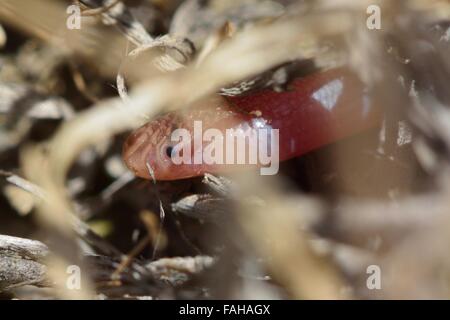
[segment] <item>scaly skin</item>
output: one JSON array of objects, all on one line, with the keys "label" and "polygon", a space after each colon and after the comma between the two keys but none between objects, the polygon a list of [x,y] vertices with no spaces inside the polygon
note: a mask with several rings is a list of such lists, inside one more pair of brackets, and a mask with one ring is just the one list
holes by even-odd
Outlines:
[{"label": "scaly skin", "polygon": [[264,90],[251,95],[239,97],[226,97],[216,96],[202,101],[193,107],[181,112],[168,113],[148,123],[131,134],[124,145],[123,158],[127,166],[139,177],[150,179],[149,166],[153,171],[156,180],[172,180],[183,179],[201,175],[207,172],[213,173],[249,166],[241,165],[174,164],[166,152],[167,147],[177,144],[169,140],[173,129],[184,128],[193,134],[194,121],[202,121],[204,131],[209,128],[216,128],[225,135],[225,129],[254,127],[255,119],[273,129],[279,129],[279,157],[281,161],[302,155],[308,152],[380,124],[381,112],[377,106],[372,105],[363,85],[356,76],[346,69],[333,69],[293,80],[287,91],[279,92]]}]

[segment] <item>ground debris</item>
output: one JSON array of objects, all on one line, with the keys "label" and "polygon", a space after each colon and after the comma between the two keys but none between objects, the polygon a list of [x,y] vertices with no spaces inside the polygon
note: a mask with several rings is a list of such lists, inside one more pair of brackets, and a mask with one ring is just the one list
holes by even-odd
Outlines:
[{"label": "ground debris", "polygon": [[[0,292],[8,292],[8,298],[177,299],[276,299],[285,298],[308,299],[447,298],[450,263],[448,252],[450,220],[450,95],[447,87],[450,80],[450,7],[447,1],[408,0],[397,3],[376,0],[382,11],[382,29],[372,31],[366,24],[368,1],[305,1],[283,0],[210,1],[44,0],[0,0],[0,272]],[[126,168],[122,160],[123,145],[130,131],[165,111],[179,111],[210,95],[243,99],[263,90],[290,92],[292,80],[328,69],[345,67],[354,72],[367,88],[362,112],[381,105],[383,120],[380,126],[282,163],[277,177],[258,176],[252,171],[227,172],[173,181],[143,181]],[[65,288],[68,267],[79,267],[84,290],[71,292]],[[366,284],[369,266],[382,269],[382,290],[370,290]],[[79,8],[81,29],[67,28],[68,6]],[[328,86],[325,94],[334,94]]]}]

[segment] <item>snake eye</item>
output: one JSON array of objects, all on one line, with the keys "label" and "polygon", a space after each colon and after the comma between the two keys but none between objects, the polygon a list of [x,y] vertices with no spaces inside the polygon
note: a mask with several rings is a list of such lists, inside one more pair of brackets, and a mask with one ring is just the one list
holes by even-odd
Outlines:
[{"label": "snake eye", "polygon": [[171,158],[173,149],[173,146],[167,146],[165,152],[165,153],[168,158]]}]

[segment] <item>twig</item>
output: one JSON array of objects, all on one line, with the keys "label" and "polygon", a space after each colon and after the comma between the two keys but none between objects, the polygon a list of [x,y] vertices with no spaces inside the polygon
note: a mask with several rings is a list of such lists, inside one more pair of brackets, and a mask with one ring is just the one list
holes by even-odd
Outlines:
[{"label": "twig", "polygon": [[49,282],[46,276],[47,268],[42,261],[49,255],[49,251],[46,245],[38,241],[31,240],[3,235],[0,235],[0,292],[20,286],[26,285],[47,286]]}]

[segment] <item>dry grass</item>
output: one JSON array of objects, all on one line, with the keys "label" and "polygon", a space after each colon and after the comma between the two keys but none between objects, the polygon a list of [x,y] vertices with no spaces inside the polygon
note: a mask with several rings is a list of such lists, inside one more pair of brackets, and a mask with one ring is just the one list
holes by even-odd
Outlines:
[{"label": "dry grass", "polygon": [[[258,297],[312,299],[376,298],[448,298],[449,259],[446,251],[449,227],[448,180],[450,147],[448,82],[450,78],[448,58],[450,5],[447,1],[378,1],[383,13],[383,30],[371,31],[366,28],[366,7],[374,1],[285,1],[285,15],[268,17],[265,6],[258,1],[249,5],[260,9],[249,23],[238,23],[243,7],[226,18],[227,25],[213,26],[228,10],[215,0],[208,10],[217,10],[217,15],[177,6],[178,0],[163,8],[144,0],[140,4],[159,18],[149,24],[155,28],[159,19],[167,22],[161,28],[165,36],[149,35],[141,25],[126,29],[120,23],[120,17],[112,13],[117,4],[98,13],[115,22],[117,28],[102,25],[98,15],[85,14],[81,31],[65,29],[67,3],[62,1],[4,0],[0,3],[0,23],[6,28],[5,37],[0,26],[0,45],[6,40],[8,45],[0,56],[8,67],[0,72],[0,86],[18,82],[30,92],[46,97],[62,96],[74,111],[74,115],[53,122],[46,120],[45,109],[38,118],[27,115],[33,104],[18,112],[18,120],[3,128],[0,134],[17,139],[0,147],[0,169],[11,171],[25,179],[15,185],[36,196],[29,214],[39,223],[25,233],[5,224],[0,233],[29,237],[36,236],[49,245],[52,256],[46,261],[50,282],[56,289],[55,296],[70,298],[94,298],[100,291],[111,297],[120,296],[254,298]],[[189,205],[190,217],[221,212],[205,224],[178,214],[170,206],[184,197],[205,193],[205,187],[197,180],[155,184],[142,188],[139,181],[131,179],[119,160],[123,135],[159,113],[184,108],[230,84],[263,72],[292,59],[311,59],[321,70],[346,65],[356,72],[372,92],[374,101],[385,109],[385,125],[382,132],[373,132],[339,143],[287,164],[283,175],[268,180],[249,174],[229,177],[234,185],[224,187],[225,181],[207,181],[208,197]],[[54,68],[45,79],[40,79],[17,58],[29,55],[22,49],[31,43],[39,50],[50,48],[63,58],[58,65],[40,68]],[[182,11],[194,21],[204,19],[206,39],[183,25],[170,33],[167,26]],[[73,291],[65,289],[66,267],[75,263],[83,269],[83,290]],[[382,290],[368,290],[366,268],[372,264],[380,265],[382,272]],[[399,129],[400,120],[412,128],[414,138],[410,142]],[[5,200],[13,204],[17,193],[7,191],[0,205],[13,212]],[[85,220],[93,229],[99,220],[103,226],[104,239],[79,220]],[[14,113],[13,108],[0,116],[5,125]],[[197,52],[193,52],[183,39],[193,38]],[[124,263],[122,252],[140,256]],[[104,255],[100,262],[85,255],[93,252]],[[206,296],[191,283],[200,283],[210,294]],[[139,241],[146,238],[159,240],[141,242],[141,254],[135,251]],[[152,218],[141,222],[142,213],[148,209]],[[167,212],[165,219],[160,221],[160,202]],[[177,255],[185,257],[181,261],[166,259]],[[10,190],[10,173],[3,190]],[[176,284],[173,290],[163,282],[167,280]],[[158,261],[165,274],[155,272]],[[271,3],[269,13],[282,5]],[[160,260],[150,263],[155,251]],[[405,90],[397,90],[400,77]],[[223,275],[219,281],[210,281],[217,274]],[[15,224],[28,224],[17,217]],[[133,278],[133,270],[139,273],[139,279]],[[38,133],[51,131],[44,138]],[[105,225],[112,225],[113,231],[108,231]]]}]

